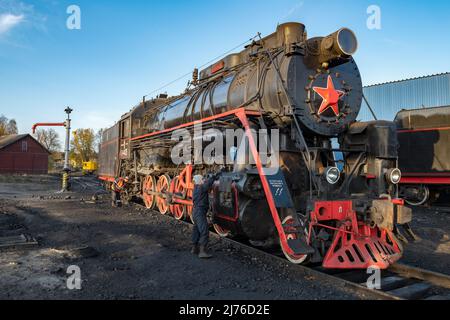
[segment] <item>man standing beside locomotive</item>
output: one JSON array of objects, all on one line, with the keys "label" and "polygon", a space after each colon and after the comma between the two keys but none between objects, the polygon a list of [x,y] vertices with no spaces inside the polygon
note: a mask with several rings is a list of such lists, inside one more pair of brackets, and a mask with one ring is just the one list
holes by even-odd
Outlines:
[{"label": "man standing beside locomotive", "polygon": [[218,177],[220,173],[218,173],[207,179],[200,175],[194,176],[193,206],[193,214],[194,226],[192,236],[193,247],[190,253],[198,255],[199,258],[205,259],[213,257],[207,251],[207,246],[209,239],[209,230],[207,218],[207,214],[209,210],[209,192],[214,182]]}]

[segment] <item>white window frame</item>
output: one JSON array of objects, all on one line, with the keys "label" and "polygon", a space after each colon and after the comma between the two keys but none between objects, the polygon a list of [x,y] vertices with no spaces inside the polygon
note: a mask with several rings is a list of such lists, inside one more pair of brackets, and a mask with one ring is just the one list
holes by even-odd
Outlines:
[{"label": "white window frame", "polygon": [[22,141],[22,152],[27,152],[28,150],[28,142],[26,141]]}]

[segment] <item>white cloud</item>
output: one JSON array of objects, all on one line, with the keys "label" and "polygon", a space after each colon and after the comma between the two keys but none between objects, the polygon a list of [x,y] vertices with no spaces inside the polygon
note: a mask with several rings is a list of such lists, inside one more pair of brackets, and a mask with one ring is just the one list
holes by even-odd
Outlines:
[{"label": "white cloud", "polygon": [[23,14],[19,15],[16,15],[8,13],[9,14],[1,14],[0,17],[0,35],[5,33],[7,32],[24,21],[24,16]]},{"label": "white cloud", "polygon": [[282,20],[289,18],[293,14],[304,6],[304,1],[300,1],[291,8],[282,18]]},{"label": "white cloud", "polygon": [[[46,26],[47,20],[47,16],[36,10],[35,6],[28,1],[14,0],[0,0],[0,45],[2,44],[13,45],[19,47],[25,47],[16,41],[27,42],[27,32],[18,33],[13,37],[9,37],[9,33],[19,27],[24,30],[34,29],[43,32],[47,32]],[[40,9],[53,12],[55,3],[48,2],[54,0],[42,0],[41,3],[45,9]],[[14,38],[14,43],[10,42]]]}]

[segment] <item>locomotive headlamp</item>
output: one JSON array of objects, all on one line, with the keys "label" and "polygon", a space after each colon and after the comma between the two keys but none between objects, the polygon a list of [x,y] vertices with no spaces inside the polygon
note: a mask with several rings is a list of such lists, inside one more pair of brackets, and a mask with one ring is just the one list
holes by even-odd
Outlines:
[{"label": "locomotive headlamp", "polygon": [[328,167],[325,172],[325,177],[327,181],[327,182],[333,185],[337,183],[339,181],[341,172],[340,171],[337,167]]},{"label": "locomotive headlamp", "polygon": [[341,28],[337,33],[337,37],[336,37],[339,48],[342,52],[345,55],[350,56],[354,54],[357,50],[358,44],[357,39],[355,35],[352,30],[345,28]]},{"label": "locomotive headlamp", "polygon": [[386,173],[386,178],[388,182],[393,184],[396,185],[396,184],[401,183],[400,182],[402,175],[401,170],[397,168],[393,168],[395,169],[389,169]]},{"label": "locomotive headlamp", "polygon": [[342,28],[330,35],[319,40],[315,38],[308,40],[310,42],[310,46],[313,47],[315,42],[319,41],[319,53],[317,57],[319,64],[328,63],[333,60],[340,58],[348,58],[355,54],[358,48],[358,42],[356,37],[353,31],[347,28]]}]

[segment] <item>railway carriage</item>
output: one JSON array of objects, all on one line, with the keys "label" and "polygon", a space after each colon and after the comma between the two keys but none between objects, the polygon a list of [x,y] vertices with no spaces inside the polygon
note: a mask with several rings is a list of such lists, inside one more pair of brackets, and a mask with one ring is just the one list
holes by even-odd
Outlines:
[{"label": "railway carriage", "polygon": [[450,106],[446,107],[427,108],[408,110],[403,110],[398,113],[395,119],[398,131],[398,137],[400,145],[399,154],[399,165],[403,173],[400,191],[408,204],[416,206],[422,205],[435,200],[443,193],[450,194]]},{"label": "railway carriage", "polygon": [[[401,242],[405,238],[399,227],[408,225],[411,220],[411,212],[398,197],[398,184],[402,175],[397,166],[397,139],[395,123],[386,121],[356,122],[362,99],[361,77],[353,55],[357,49],[357,39],[351,30],[343,28],[325,37],[308,38],[305,26],[299,23],[287,23],[278,26],[276,32],[264,38],[257,37],[241,52],[227,56],[199,73],[195,71],[189,87],[180,96],[159,95],[156,99],[144,100],[110,129],[105,131],[100,153],[99,178],[109,183],[119,180],[126,181],[123,196],[129,199],[140,197],[147,207],[179,219],[190,219],[192,210],[193,175],[221,172],[211,191],[211,222],[218,234],[225,237],[241,237],[258,246],[279,245],[287,259],[294,263],[321,263],[326,268],[365,268],[372,266],[387,268],[401,257],[403,250]],[[229,143],[222,143],[224,154],[243,155],[244,161],[238,161],[236,156],[226,157],[231,161],[210,164],[193,160],[180,163],[173,161],[173,153],[181,141],[173,137],[178,130],[193,136],[188,145],[200,146],[201,151],[205,151],[209,141],[223,138],[229,130],[242,130],[243,134]],[[254,133],[275,131],[278,137],[269,136],[269,146],[276,139],[277,150],[261,150]],[[224,134],[210,137],[208,129]],[[333,140],[339,142],[339,148],[332,148]],[[198,136],[195,129],[200,126],[203,133]],[[334,158],[338,152],[342,157]]]}]

